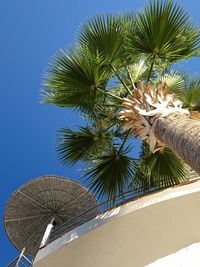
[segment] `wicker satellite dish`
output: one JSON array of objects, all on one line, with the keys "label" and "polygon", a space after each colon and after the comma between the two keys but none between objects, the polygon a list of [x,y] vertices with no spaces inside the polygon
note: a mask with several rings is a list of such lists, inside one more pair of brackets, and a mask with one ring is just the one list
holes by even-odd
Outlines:
[{"label": "wicker satellite dish", "polygon": [[[21,187],[13,194],[8,202],[5,212],[4,221],[5,229],[9,238],[16,248],[20,250],[25,249],[25,254],[34,257],[39,249],[41,242],[47,226],[52,220],[53,217],[56,222],[56,227],[58,227],[69,220],[70,224],[65,230],[66,232],[96,216],[99,212],[96,201],[92,194],[88,190],[78,183],[60,176],[44,176],[30,181]],[[74,217],[76,220],[72,221]]]}]

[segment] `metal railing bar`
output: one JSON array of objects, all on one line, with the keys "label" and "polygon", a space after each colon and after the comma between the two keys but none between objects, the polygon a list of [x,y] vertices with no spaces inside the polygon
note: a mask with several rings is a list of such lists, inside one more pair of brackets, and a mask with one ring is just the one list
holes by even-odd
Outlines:
[{"label": "metal railing bar", "polygon": [[9,263],[6,267],[12,267],[14,263],[15,264],[18,260],[19,256],[16,257],[16,258],[12,260],[13,261]]},{"label": "metal railing bar", "polygon": [[[109,208],[104,211],[101,212],[104,212],[109,211],[109,210],[126,201],[127,201],[127,199],[123,200],[122,198],[121,200],[121,195],[119,195],[111,199],[97,205],[96,206],[89,209],[81,213],[75,217],[67,221],[55,229],[53,233],[53,236],[55,236],[58,231],[71,223],[72,223],[77,219],[93,210],[94,210],[103,206],[104,206],[110,202],[115,202],[118,198],[120,202],[115,205],[111,205],[113,206]],[[124,193],[124,195],[125,197],[131,194],[133,194],[133,197],[141,195],[139,194],[141,193],[137,193],[133,190],[130,190]],[[93,218],[96,217],[95,215]],[[90,219],[92,219],[91,217]],[[51,238],[50,239],[51,241]]]},{"label": "metal railing bar", "polygon": [[25,255],[21,256],[30,264],[32,264],[32,263]]}]

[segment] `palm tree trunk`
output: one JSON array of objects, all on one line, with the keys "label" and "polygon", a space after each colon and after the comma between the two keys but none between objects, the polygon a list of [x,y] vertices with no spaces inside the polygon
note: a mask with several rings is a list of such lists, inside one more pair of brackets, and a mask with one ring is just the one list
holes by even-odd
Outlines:
[{"label": "palm tree trunk", "polygon": [[155,130],[155,135],[157,139],[163,143],[173,151],[185,162],[190,166],[200,175],[200,121],[190,119],[187,115],[179,113],[172,113],[167,116],[163,118],[159,118],[156,123]]}]

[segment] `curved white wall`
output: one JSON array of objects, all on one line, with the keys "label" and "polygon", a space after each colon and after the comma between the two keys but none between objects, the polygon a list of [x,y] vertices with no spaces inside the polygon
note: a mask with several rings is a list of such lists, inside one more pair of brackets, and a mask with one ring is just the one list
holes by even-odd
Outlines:
[{"label": "curved white wall", "polygon": [[[139,267],[154,267],[174,266],[167,263],[170,255],[189,247],[194,243],[200,242],[200,233],[199,229],[200,223],[200,181],[186,185],[169,189],[135,200],[102,215],[80,226],[59,238],[38,252],[34,263],[34,267],[60,267],[64,266],[77,267],[126,267],[130,266]],[[190,266],[200,266],[200,262],[199,264]],[[162,261],[160,266],[159,260]],[[169,265],[164,265],[164,262]]]},{"label": "curved white wall", "polygon": [[178,251],[177,252],[170,255],[157,260],[151,264],[145,266],[148,267],[192,267],[199,267],[200,265],[200,243],[196,243],[191,245],[190,245],[187,247]]}]

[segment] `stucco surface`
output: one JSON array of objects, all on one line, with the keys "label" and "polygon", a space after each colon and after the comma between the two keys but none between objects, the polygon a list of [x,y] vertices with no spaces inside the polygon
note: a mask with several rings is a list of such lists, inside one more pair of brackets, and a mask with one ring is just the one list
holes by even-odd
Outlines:
[{"label": "stucco surface", "polygon": [[[168,189],[150,196],[144,197],[135,201],[126,204],[112,211],[108,214],[101,218],[101,224],[98,217],[66,234],[62,237],[56,240],[40,251],[36,257],[34,267],[54,267],[58,266],[83,267],[127,267],[131,266],[138,267],[142,267],[146,266],[151,267],[164,267],[165,265],[159,265],[158,260],[162,260],[166,257],[191,246],[193,244],[200,242],[200,233],[199,229],[200,221],[200,214],[199,210],[200,204],[200,181],[180,187]],[[187,266],[178,264],[173,266]],[[191,266],[200,266],[200,265],[188,265]]]}]

